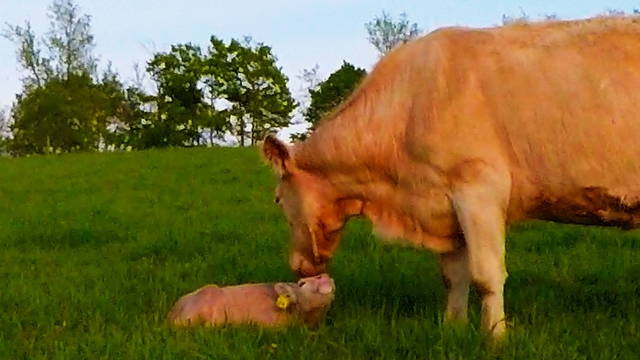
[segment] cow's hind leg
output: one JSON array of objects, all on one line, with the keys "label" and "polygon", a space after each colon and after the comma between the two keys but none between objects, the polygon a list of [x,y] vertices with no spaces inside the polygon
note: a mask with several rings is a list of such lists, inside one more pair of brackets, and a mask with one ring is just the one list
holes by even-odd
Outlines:
[{"label": "cow's hind leg", "polygon": [[482,328],[495,339],[501,338],[506,333],[503,291],[507,275],[505,264],[505,244],[506,212],[510,190],[510,178],[508,172],[500,170],[480,160],[466,162],[457,168],[452,177],[452,203],[464,236],[468,253],[468,258],[471,281],[477,290],[482,302]]},{"label": "cow's hind leg", "polygon": [[467,248],[462,248],[452,252],[440,255],[440,267],[443,280],[447,292],[446,299],[445,322],[455,324],[466,324],[468,317],[468,304],[470,280],[468,259]]}]

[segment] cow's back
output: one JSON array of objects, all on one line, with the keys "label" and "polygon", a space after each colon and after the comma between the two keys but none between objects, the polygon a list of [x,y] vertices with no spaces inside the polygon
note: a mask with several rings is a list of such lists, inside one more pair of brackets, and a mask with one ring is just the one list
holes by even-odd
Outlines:
[{"label": "cow's back", "polygon": [[542,218],[590,223],[603,223],[602,213],[615,212],[606,221],[623,223],[627,226],[637,226],[640,215],[636,200],[640,194],[640,50],[640,21],[613,17],[605,19],[509,26],[495,29],[449,32],[447,42],[457,44],[449,49],[451,57],[459,56],[454,63],[472,90],[480,94],[475,103],[476,119],[454,119],[452,126],[486,127],[485,136],[470,137],[467,143],[494,149],[507,160],[513,175],[514,197],[530,197],[531,204]]},{"label": "cow's back", "polygon": [[548,219],[575,221],[574,215],[566,212],[589,213],[599,219],[577,219],[580,223],[602,223],[599,213],[615,211],[614,220],[634,227],[640,220],[640,209],[635,207],[640,196],[640,88],[640,22],[634,18],[609,17],[578,21],[554,21],[483,29],[447,28],[438,30],[409,44],[397,52],[424,54],[425,60],[415,61],[407,68],[416,74],[420,82],[414,82],[413,104],[408,115],[406,143],[410,158],[447,170],[475,157],[508,168],[512,176],[514,217],[522,216],[527,211]]},{"label": "cow's back", "polygon": [[[636,145],[640,134],[640,24],[634,18],[605,17],[579,21],[553,21],[482,29],[443,28],[394,49],[382,59],[348,99],[338,109],[321,121],[309,139],[294,146],[295,165],[303,170],[358,180],[350,191],[358,194],[381,190],[357,185],[375,179],[379,182],[390,181],[395,188],[404,187],[410,193],[448,183],[437,177],[472,159],[478,159],[502,166],[511,172],[513,217],[523,216],[527,208],[565,196],[580,198],[578,202],[586,203],[593,192],[614,198],[613,202],[640,196],[640,147]],[[379,198],[394,199],[398,205],[408,200],[392,191]],[[589,210],[577,206],[577,211]]]},{"label": "cow's back", "polygon": [[531,180],[551,188],[562,187],[602,186],[608,188],[621,188],[640,182],[640,111],[640,23],[612,19],[607,22],[603,20],[565,25],[531,27],[516,27],[495,31],[495,40],[481,50],[484,70],[477,73],[490,115],[495,122],[496,131],[502,134],[503,145],[509,148],[514,163],[521,167]]}]

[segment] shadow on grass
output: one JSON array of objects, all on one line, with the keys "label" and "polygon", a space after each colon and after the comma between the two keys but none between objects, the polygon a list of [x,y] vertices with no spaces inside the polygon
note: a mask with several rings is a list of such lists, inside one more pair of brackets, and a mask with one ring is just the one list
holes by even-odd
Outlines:
[{"label": "shadow on grass", "polygon": [[[627,269],[623,277],[614,279],[601,278],[596,275],[577,276],[571,280],[559,280],[531,270],[522,270],[510,273],[510,279],[506,286],[506,301],[513,313],[527,313],[533,308],[550,316],[571,313],[599,313],[614,317],[628,317],[640,313],[637,307],[640,297],[640,284],[637,280],[640,273],[640,265]],[[414,279],[405,274],[401,275],[383,272],[365,280],[352,278],[344,275],[340,276],[340,294],[336,301],[339,306],[358,306],[382,310],[386,316],[404,316],[408,317],[422,315],[434,318],[443,311],[445,304],[445,295],[444,288],[438,277],[430,276],[423,279]],[[472,287],[470,297],[470,307],[478,306],[478,298]]]},{"label": "shadow on grass", "polygon": [[615,318],[628,318],[640,315],[637,304],[640,297],[640,284],[637,279],[640,272],[640,264],[625,270],[621,276],[610,277],[591,274],[577,275],[571,278],[563,279],[546,276],[543,272],[531,270],[521,270],[510,273],[510,278],[506,288],[509,307],[514,314],[521,314],[542,313],[550,317],[568,314],[584,314],[595,313]]},{"label": "shadow on grass", "polygon": [[444,289],[438,274],[431,274],[419,276],[408,271],[385,269],[370,273],[367,277],[357,276],[351,276],[343,271],[337,269],[332,272],[336,282],[336,293],[335,308],[343,308],[350,312],[357,312],[364,311],[370,313],[376,313],[388,320],[400,318],[409,318],[420,317],[434,323],[439,321],[440,313],[444,306]]},{"label": "shadow on grass", "polygon": [[[526,322],[532,322],[531,317],[541,315],[545,318],[558,318],[569,315],[573,317],[592,316],[623,320],[631,319],[640,317],[640,283],[637,279],[640,272],[640,265],[635,265],[624,270],[615,276],[604,276],[596,273],[578,274],[563,279],[546,274],[536,269],[511,271],[505,290],[505,303],[507,316]],[[337,284],[337,295],[334,307],[342,309],[350,313],[372,313],[380,315],[387,320],[402,318],[420,318],[428,323],[441,324],[445,306],[445,290],[438,273],[433,271],[426,273],[415,272],[416,268],[412,267],[407,269],[382,269],[376,272],[372,272],[366,277],[352,275],[342,269],[337,269],[333,271]],[[479,321],[480,302],[473,286],[470,293],[469,310],[470,323]]]}]

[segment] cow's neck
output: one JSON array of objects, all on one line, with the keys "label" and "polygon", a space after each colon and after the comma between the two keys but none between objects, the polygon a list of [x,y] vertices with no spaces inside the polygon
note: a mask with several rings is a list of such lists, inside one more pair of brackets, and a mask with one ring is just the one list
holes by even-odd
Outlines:
[{"label": "cow's neck", "polygon": [[[348,101],[334,114],[321,121],[318,126],[305,141],[297,143],[294,150],[297,166],[304,170],[322,169],[322,171],[342,172],[350,174],[359,173],[365,168],[383,171],[385,167],[393,166],[396,161],[404,137],[406,116],[404,106],[393,106],[389,104],[383,104],[389,99],[379,99],[382,104],[372,105],[377,94],[367,96],[367,101],[363,100],[363,90],[357,95]],[[387,109],[391,110],[380,111],[380,108]]]},{"label": "cow's neck", "polygon": [[364,199],[361,214],[371,221],[375,234],[384,239],[401,241],[419,247],[425,247],[438,252],[445,252],[453,250],[461,245],[456,223],[448,198],[444,193],[437,190],[427,191],[421,194],[415,194],[405,188],[392,186],[385,182],[372,183],[361,186],[357,193]]},{"label": "cow's neck", "polygon": [[[386,106],[378,104],[379,109],[390,109],[374,114],[364,101],[358,101],[354,98],[331,118],[325,121],[304,141],[298,143],[293,147],[296,166],[305,171],[316,174],[328,180],[339,197],[350,199],[360,199],[363,203],[361,214],[371,221],[377,234],[385,238],[403,239],[416,246],[430,248],[437,251],[444,251],[457,247],[459,237],[452,209],[445,190],[437,177],[426,169],[415,169],[404,154],[402,146],[406,128],[406,107],[402,103],[403,99],[392,100],[399,103]],[[391,100],[379,99],[383,102]]]},{"label": "cow's neck", "polygon": [[[405,178],[397,173],[389,173],[387,168],[374,169],[366,164],[351,158],[348,166],[343,166],[345,160],[338,158],[324,158],[322,163],[317,163],[311,172],[316,176],[321,177],[331,185],[333,194],[339,199],[361,201],[358,214],[370,220],[377,235],[385,239],[402,241],[418,247],[426,247],[438,252],[450,251],[460,246],[460,239],[448,196],[444,190],[436,185],[423,182],[418,186],[409,179],[410,175]],[[312,151],[308,146],[305,151]]]}]

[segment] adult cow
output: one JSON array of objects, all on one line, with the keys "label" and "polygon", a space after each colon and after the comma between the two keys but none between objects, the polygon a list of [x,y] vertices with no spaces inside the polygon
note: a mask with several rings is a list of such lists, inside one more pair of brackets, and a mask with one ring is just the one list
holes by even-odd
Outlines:
[{"label": "adult cow", "polygon": [[447,295],[446,319],[466,322],[470,283],[476,287],[482,300],[482,327],[497,339],[505,333],[503,289],[507,274],[505,266],[505,228],[509,224],[526,219],[636,228],[640,221],[640,21],[637,17],[601,17],[578,21],[549,21],[481,29],[443,28],[399,47],[384,56],[348,100],[324,119],[307,140],[288,146],[272,136],[266,136],[261,151],[281,177],[275,193],[293,233],[290,266],[302,277],[323,272],[339,242],[340,233],[348,217],[363,215],[371,220],[378,233],[438,252]]}]

